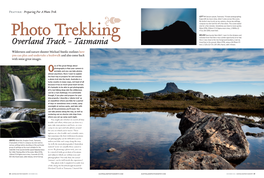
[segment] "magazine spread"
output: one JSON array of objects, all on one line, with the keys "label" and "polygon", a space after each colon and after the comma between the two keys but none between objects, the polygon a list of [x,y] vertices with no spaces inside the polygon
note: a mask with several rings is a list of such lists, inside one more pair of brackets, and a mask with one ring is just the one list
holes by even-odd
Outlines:
[{"label": "magazine spread", "polygon": [[264,41],[262,17],[264,17],[261,0],[252,1],[228,1],[214,2],[205,0],[175,1],[170,0],[160,1],[153,0],[135,1],[108,0],[96,1],[15,1],[2,3],[1,8],[1,44],[2,54],[0,66],[0,157],[1,177],[45,177],[49,176],[108,177],[130,177],[135,176],[172,177],[179,176],[228,177],[238,176],[247,177],[263,177],[264,173],[264,89]]}]

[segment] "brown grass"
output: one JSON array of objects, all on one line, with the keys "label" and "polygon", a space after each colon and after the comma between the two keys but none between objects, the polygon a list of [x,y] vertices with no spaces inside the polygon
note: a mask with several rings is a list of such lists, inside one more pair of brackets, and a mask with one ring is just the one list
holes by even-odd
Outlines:
[{"label": "brown grass", "polygon": [[190,105],[191,105],[200,109],[207,110],[222,110],[247,111],[264,111],[264,105],[257,106],[238,102],[237,103],[227,102],[220,103],[213,105],[201,102],[201,100],[178,101],[174,100],[158,100],[152,99],[154,100],[119,100],[107,101],[114,105],[114,108],[118,108],[137,109],[178,109],[180,110],[185,109]]}]

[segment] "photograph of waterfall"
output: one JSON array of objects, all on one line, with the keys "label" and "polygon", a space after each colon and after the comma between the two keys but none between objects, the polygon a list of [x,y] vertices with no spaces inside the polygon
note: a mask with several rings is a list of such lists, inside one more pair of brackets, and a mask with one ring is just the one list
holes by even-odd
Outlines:
[{"label": "photograph of waterfall", "polygon": [[30,101],[30,99],[27,99],[24,86],[19,77],[11,74],[8,74],[9,78],[10,78],[12,90],[14,95],[15,101]]},{"label": "photograph of waterfall", "polygon": [[0,138],[21,138],[32,137],[45,138],[45,66],[0,66]]}]

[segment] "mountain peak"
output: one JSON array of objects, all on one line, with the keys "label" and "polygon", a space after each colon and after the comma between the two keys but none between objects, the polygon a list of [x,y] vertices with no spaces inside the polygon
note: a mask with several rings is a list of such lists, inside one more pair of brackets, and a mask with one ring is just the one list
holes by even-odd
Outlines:
[{"label": "mountain peak", "polygon": [[178,89],[177,85],[173,82],[168,82],[166,85],[165,89],[168,88],[177,88]]},{"label": "mountain peak", "polygon": [[196,45],[196,34],[185,21],[175,21],[174,23],[170,25],[165,27],[161,30],[152,30],[142,31],[141,34],[141,44],[144,45]]},{"label": "mountain peak", "polygon": [[169,93],[174,92],[175,93],[180,92],[180,88],[179,90],[177,86],[174,82],[171,82],[167,83],[165,88],[162,90],[158,92],[160,93],[164,93],[171,92]]},{"label": "mountain peak", "polygon": [[178,88],[176,84],[173,82],[169,82],[165,85],[167,86],[162,90],[156,92],[150,93],[145,93],[145,95],[148,95],[156,93],[160,93],[164,94],[169,93],[173,93],[171,92],[177,93],[181,92],[184,93],[185,91]]}]

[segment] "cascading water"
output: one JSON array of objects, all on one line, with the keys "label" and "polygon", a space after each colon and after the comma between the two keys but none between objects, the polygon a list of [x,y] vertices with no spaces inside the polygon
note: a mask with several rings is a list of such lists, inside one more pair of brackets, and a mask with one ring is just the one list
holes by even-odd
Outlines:
[{"label": "cascading water", "polygon": [[[14,107],[8,108],[1,108],[0,106],[0,128],[2,124],[19,122],[23,122],[27,120],[35,123],[39,123],[40,127],[39,132],[41,136],[37,136],[38,138],[43,137],[45,137],[45,111],[33,108],[22,108],[24,109],[18,108],[12,108]],[[1,138],[1,134],[0,136]]]},{"label": "cascading water", "polygon": [[8,74],[9,77],[11,81],[12,86],[12,90],[14,94],[15,100],[16,101],[30,101],[30,99],[28,99],[27,100],[26,95],[23,83],[21,82],[20,78],[14,75],[10,74]]},{"label": "cascading water", "polygon": [[1,108],[0,111],[0,118],[1,118],[5,119],[1,121],[10,120],[30,120],[28,116],[27,117],[27,113],[29,113],[33,111],[34,110],[36,109],[25,108],[23,109],[15,108],[11,107],[13,108]]},{"label": "cascading water", "polygon": [[9,119],[14,120],[29,120],[28,116],[24,113],[12,113],[10,117],[9,118]]}]

